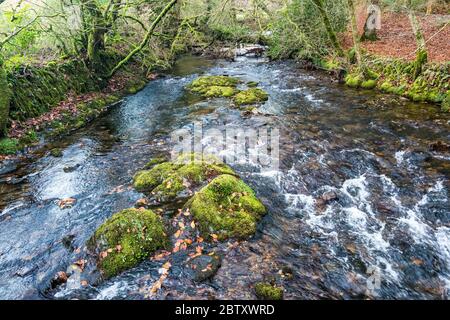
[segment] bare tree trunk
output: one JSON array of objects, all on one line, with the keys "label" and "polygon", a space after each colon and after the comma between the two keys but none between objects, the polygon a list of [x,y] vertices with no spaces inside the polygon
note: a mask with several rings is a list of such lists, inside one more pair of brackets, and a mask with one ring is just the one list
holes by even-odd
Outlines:
[{"label": "bare tree trunk", "polygon": [[153,34],[154,31],[157,26],[167,13],[174,7],[178,0],[171,0],[152,23],[140,45],[133,50],[122,60],[113,68],[109,74],[109,77],[111,77],[125,64],[135,55],[143,49],[148,43]]},{"label": "bare tree trunk", "polygon": [[421,25],[413,11],[409,9],[409,18],[412,28],[416,41],[417,46],[416,55],[416,59],[414,63],[413,78],[415,79],[422,73],[423,65],[427,63],[428,59],[427,49],[426,48],[426,44]]},{"label": "bare tree trunk", "polygon": [[326,11],[325,8],[323,0],[312,0],[313,2],[317,7],[327,32],[329,38],[338,55],[342,57],[343,55],[344,57],[344,52],[338,40],[335,32],[331,24],[330,20]]}]

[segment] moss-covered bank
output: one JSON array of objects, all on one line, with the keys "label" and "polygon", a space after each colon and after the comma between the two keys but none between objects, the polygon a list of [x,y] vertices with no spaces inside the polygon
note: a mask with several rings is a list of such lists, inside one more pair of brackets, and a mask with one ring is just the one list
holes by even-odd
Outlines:
[{"label": "moss-covered bank", "polygon": [[422,71],[417,78],[414,79],[414,74],[415,66],[414,61],[411,62],[395,59],[375,57],[368,57],[366,63],[369,71],[369,76],[364,79],[360,76],[356,67],[351,69],[345,79],[346,84],[351,87],[366,89],[377,89],[383,92],[399,95],[417,102],[427,102],[441,104],[444,111],[449,111],[448,104],[450,92],[450,62],[441,64],[431,63],[424,65]]},{"label": "moss-covered bank", "polygon": [[99,227],[95,233],[88,242],[88,248],[98,256],[97,265],[103,276],[107,278],[114,276],[125,270],[135,266],[146,258],[156,250],[164,248],[168,245],[168,239],[163,225],[161,220],[155,213],[150,210],[127,209],[115,214]]},{"label": "moss-covered bank", "polygon": [[79,59],[71,59],[66,61],[56,62],[50,62],[43,66],[25,65],[11,66],[8,72],[8,80],[13,92],[11,99],[9,118],[13,120],[25,120],[32,117],[36,117],[50,110],[66,97],[69,92],[79,94],[87,92],[100,90],[105,84],[105,80],[91,72],[83,62]]},{"label": "moss-covered bank", "polygon": [[[15,85],[14,93],[11,97],[9,115],[5,119],[5,127],[10,121],[14,121],[15,127],[9,133],[10,138],[0,139],[0,155],[12,155],[39,140],[36,134],[37,131],[44,131],[46,136],[54,137],[64,135],[76,129],[81,128],[104,112],[108,106],[113,105],[126,95],[135,93],[144,87],[147,81],[143,73],[139,72],[134,65],[129,66],[107,82],[102,78],[91,74],[82,62],[70,60],[61,64],[51,63],[41,68],[37,67],[30,67],[29,76],[20,77],[17,73],[11,80]],[[14,69],[19,73],[20,68]]]}]

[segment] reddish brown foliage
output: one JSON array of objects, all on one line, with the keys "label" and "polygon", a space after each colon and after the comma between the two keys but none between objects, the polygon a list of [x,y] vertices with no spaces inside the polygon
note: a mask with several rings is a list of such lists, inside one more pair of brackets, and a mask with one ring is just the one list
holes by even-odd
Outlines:
[{"label": "reddish brown foliage", "polygon": [[[378,40],[373,42],[367,41],[362,43],[362,47],[370,53],[390,57],[411,60],[415,58],[416,43],[407,14],[401,13],[383,12],[381,22],[381,30],[377,31]],[[417,15],[421,23],[427,43],[428,55],[430,61],[435,62],[441,62],[450,61],[450,27],[449,23],[444,29],[444,15]],[[352,46],[351,32],[344,35],[344,47],[348,49]],[[362,14],[358,14],[358,21],[359,28],[361,35],[366,17]]]}]

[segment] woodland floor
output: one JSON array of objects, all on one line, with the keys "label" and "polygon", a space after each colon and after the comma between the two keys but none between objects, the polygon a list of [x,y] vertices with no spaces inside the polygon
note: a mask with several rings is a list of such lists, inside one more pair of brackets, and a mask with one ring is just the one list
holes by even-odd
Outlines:
[{"label": "woodland floor", "polygon": [[[415,57],[416,44],[409,20],[407,15],[398,13],[388,12],[383,12],[381,20],[381,30],[377,30],[378,41],[367,41],[362,43],[362,47],[371,53],[378,55],[396,58],[401,58],[409,60],[413,60]],[[450,15],[431,14],[419,16],[427,43],[428,55],[430,61],[435,62],[441,62],[450,61]],[[348,32],[343,39],[345,48],[352,47],[351,32]],[[365,21],[364,15],[358,15],[362,18],[358,22],[360,32],[362,33]]]}]

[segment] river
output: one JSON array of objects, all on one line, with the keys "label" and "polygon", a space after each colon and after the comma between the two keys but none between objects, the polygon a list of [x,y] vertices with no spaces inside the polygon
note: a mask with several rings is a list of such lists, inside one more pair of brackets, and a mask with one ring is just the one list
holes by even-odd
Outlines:
[{"label": "river", "polygon": [[[52,277],[82,256],[85,242],[102,223],[115,212],[131,207],[143,196],[131,188],[133,175],[151,159],[171,150],[170,132],[198,121],[205,127],[223,130],[232,125],[243,128],[276,127],[280,132],[280,164],[278,170],[262,171],[257,166],[236,164],[232,167],[256,192],[270,212],[259,224],[257,235],[247,241],[219,243],[216,248],[222,255],[222,266],[211,281],[195,283],[186,274],[183,254],[171,257],[172,266],[162,288],[151,299],[255,299],[252,286],[255,282],[273,280],[283,287],[286,299],[445,299],[450,289],[450,151],[435,145],[436,141],[450,142],[450,115],[439,111],[438,106],[410,102],[398,97],[347,88],[334,82],[319,72],[302,70],[294,61],[268,62],[261,59],[240,58],[233,62],[208,60],[196,57],[186,57],[179,60],[173,69],[83,128],[51,145],[63,149],[60,159],[44,153],[35,158],[15,164],[0,174],[0,297],[7,299],[148,299],[148,288],[160,278],[159,269],[165,261],[149,260],[118,276],[94,286],[49,289]],[[229,101],[218,99],[205,102],[186,92],[184,87],[201,73],[233,75],[248,81],[255,81],[271,95],[257,115],[246,116],[240,111],[229,107]],[[61,210],[57,201],[66,198],[77,199],[73,207]]]}]

